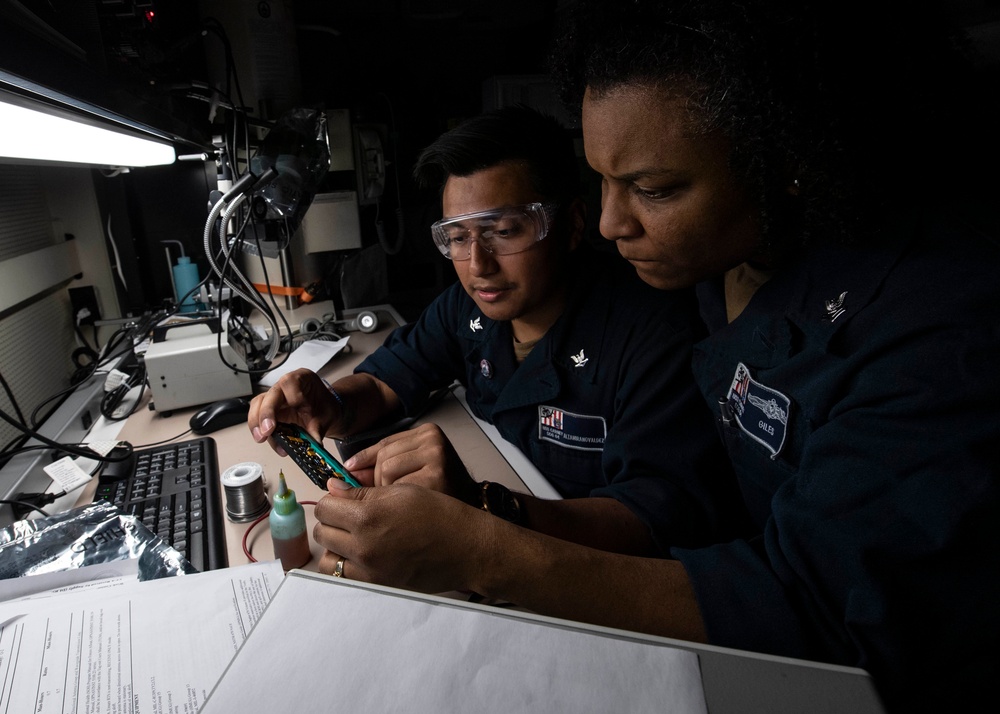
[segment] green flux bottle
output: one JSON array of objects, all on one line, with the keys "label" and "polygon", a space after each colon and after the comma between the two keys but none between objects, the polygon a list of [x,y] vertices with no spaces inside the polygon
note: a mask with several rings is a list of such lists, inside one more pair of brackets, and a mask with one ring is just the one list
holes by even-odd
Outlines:
[{"label": "green flux bottle", "polygon": [[273,499],[273,504],[269,516],[270,529],[275,557],[279,559],[285,571],[303,566],[310,560],[311,556],[306,530],[305,514],[302,505],[298,503],[294,491],[287,488],[283,472],[279,472],[279,488]]}]

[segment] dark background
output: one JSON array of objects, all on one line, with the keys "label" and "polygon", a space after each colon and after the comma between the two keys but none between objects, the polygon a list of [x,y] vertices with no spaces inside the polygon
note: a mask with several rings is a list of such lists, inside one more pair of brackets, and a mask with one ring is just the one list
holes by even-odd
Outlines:
[{"label": "dark background", "polygon": [[[400,251],[383,256],[388,284],[374,302],[391,302],[410,320],[454,278],[452,269],[430,244],[428,226],[439,215],[437,196],[418,192],[409,172],[421,149],[457,122],[499,104],[522,101],[559,116],[577,138],[579,130],[544,82],[546,56],[554,26],[574,0],[276,0],[185,0],[0,0],[0,66],[89,98],[165,130],[190,144],[192,151],[211,146],[212,135],[220,131],[219,116],[211,123],[208,104],[183,89],[192,82],[214,82],[211,56],[222,48],[218,36],[201,34],[207,15],[216,18],[232,41],[240,85],[248,92],[254,83],[255,59],[287,59],[296,69],[281,81],[297,89],[296,106],[349,110],[353,124],[376,127],[384,142],[387,170],[385,194],[379,204],[359,206],[364,247],[379,246],[376,222],[381,221],[390,241],[402,236]],[[102,214],[116,236],[123,263],[133,263],[134,287],[119,297],[127,312],[140,312],[172,294],[162,240],[181,240],[190,255],[201,262],[201,235],[216,174],[212,163],[184,162],[169,167],[135,170],[111,180],[95,177]],[[956,0],[949,3],[950,21],[967,29],[989,69],[1000,67],[1000,0]],[[289,33],[281,42],[266,41],[237,48],[247,23],[280,17]],[[281,101],[258,97],[247,102],[250,115],[265,125],[287,108]],[[328,175],[324,189],[354,188],[355,175]],[[590,187],[591,214],[589,239],[601,245],[596,233],[597,185]],[[349,256],[331,256],[329,292],[337,293],[337,272]]]}]

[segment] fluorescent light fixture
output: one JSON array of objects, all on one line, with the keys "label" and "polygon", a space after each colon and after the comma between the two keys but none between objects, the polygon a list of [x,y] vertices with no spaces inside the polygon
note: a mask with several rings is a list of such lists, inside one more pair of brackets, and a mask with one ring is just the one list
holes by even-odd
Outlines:
[{"label": "fluorescent light fixture", "polygon": [[176,158],[175,148],[170,144],[86,115],[79,114],[13,93],[0,91],[0,158],[119,167],[137,167],[172,164]]}]

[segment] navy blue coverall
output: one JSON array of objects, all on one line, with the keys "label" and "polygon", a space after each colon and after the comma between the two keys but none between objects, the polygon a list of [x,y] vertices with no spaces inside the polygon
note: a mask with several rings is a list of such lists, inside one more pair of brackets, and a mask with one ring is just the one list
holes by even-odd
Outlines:
[{"label": "navy blue coverall", "polygon": [[355,370],[374,375],[396,391],[408,414],[419,410],[432,391],[458,380],[465,386],[468,404],[477,416],[495,425],[504,438],[519,447],[564,497],[602,496],[618,499],[647,525],[660,549],[679,544],[704,544],[733,531],[735,521],[726,510],[738,499],[731,471],[712,422],[712,415],[702,402],[689,368],[693,343],[705,334],[693,292],[662,293],[641,282],[627,262],[583,247],[574,252],[574,285],[565,311],[519,366],[515,360],[511,324],[487,319],[458,282],[443,292],[414,323],[400,327]]},{"label": "navy blue coverall", "polygon": [[997,241],[954,219],[909,216],[875,247],[819,246],[776,275],[757,292],[741,316],[727,326],[720,284],[698,286],[703,314],[713,333],[695,348],[694,370],[707,403],[714,406],[738,480],[760,535],[699,550],[672,550],[690,576],[712,644],[856,666],[869,670],[888,707],[899,711],[966,711],[962,704],[994,690],[1000,676],[1000,499],[998,495],[1000,428],[1000,252]]}]

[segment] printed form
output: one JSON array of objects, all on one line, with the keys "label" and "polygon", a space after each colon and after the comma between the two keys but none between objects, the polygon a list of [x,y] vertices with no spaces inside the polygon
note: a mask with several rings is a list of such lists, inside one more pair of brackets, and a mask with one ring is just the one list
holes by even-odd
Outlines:
[{"label": "printed form", "polygon": [[58,593],[0,603],[0,713],[77,714],[196,714],[285,576],[278,560],[173,577],[145,582],[129,582],[117,587]]}]

